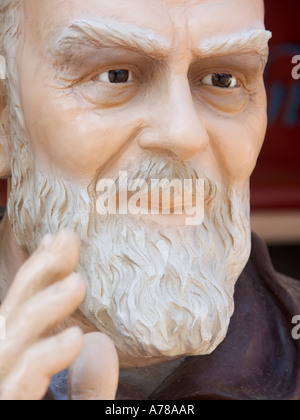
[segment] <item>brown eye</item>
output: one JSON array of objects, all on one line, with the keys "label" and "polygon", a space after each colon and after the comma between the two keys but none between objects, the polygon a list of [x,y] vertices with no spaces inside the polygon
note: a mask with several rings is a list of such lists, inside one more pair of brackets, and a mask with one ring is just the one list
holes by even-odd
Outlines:
[{"label": "brown eye", "polygon": [[118,84],[131,82],[133,80],[132,73],[132,72],[128,70],[116,69],[117,70],[113,70],[105,72],[101,74],[97,77],[97,80],[103,83]]},{"label": "brown eye", "polygon": [[128,82],[129,78],[129,71],[127,70],[111,70],[113,71],[109,71],[109,79],[111,83],[124,83]]},{"label": "brown eye", "polygon": [[202,84],[205,85],[217,87],[221,88],[232,89],[237,86],[238,83],[236,78],[233,76],[229,74],[219,73],[215,73],[204,77],[201,81]]}]

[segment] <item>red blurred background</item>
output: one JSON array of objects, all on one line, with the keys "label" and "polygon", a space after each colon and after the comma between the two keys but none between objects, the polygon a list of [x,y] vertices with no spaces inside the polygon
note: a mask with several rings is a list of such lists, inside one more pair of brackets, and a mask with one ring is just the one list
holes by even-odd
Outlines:
[{"label": "red blurred background", "polygon": [[[273,32],[273,38],[270,45],[270,61],[265,73],[267,93],[269,104],[269,125],[266,140],[255,171],[252,178],[251,187],[252,194],[251,202],[253,210],[264,209],[300,209],[300,172],[299,168],[300,160],[300,80],[294,80],[291,73],[294,66],[291,62],[293,56],[300,55],[300,0],[265,0],[266,8],[266,27]],[[6,198],[6,185],[4,181],[0,181],[0,204],[5,204]]]},{"label": "red blurred background", "polygon": [[274,33],[270,45],[270,58],[265,74],[266,86],[268,98],[268,112],[269,122],[266,140],[251,182],[251,200],[253,210],[260,209],[300,209],[300,84],[300,80],[292,79],[292,69],[296,66],[292,62],[292,57],[300,54],[300,0],[265,0],[266,10],[266,28]]}]

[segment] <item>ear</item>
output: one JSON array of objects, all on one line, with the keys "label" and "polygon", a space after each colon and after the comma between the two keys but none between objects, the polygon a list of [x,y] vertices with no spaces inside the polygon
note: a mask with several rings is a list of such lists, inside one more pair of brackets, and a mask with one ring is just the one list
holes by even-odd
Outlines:
[{"label": "ear", "polygon": [[10,129],[9,116],[7,104],[7,95],[5,77],[5,60],[3,56],[0,56],[0,179],[5,179],[9,177],[11,173],[10,166],[10,156],[11,152],[10,147],[10,141],[9,137]]}]

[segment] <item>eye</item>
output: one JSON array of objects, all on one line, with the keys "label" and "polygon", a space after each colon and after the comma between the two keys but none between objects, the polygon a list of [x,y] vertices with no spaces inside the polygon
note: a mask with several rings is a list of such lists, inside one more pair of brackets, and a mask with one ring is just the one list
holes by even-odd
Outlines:
[{"label": "eye", "polygon": [[133,77],[132,72],[128,70],[118,69],[117,70],[113,70],[105,72],[97,76],[97,80],[103,83],[111,84],[115,84],[128,83],[133,81]]},{"label": "eye", "polygon": [[236,77],[233,76],[229,74],[219,73],[215,73],[217,74],[211,74],[204,77],[201,81],[202,84],[205,85],[223,88],[230,89],[232,89],[238,85],[238,81],[237,81]]}]

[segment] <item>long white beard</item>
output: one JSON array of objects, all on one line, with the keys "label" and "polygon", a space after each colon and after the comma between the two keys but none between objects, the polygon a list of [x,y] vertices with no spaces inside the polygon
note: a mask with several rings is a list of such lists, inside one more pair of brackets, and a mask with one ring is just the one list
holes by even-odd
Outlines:
[{"label": "long white beard", "polygon": [[[9,203],[9,214],[19,244],[30,254],[37,248],[43,236],[48,233],[55,234],[60,228],[70,228],[77,232],[81,240],[81,256],[77,269],[87,281],[88,293],[80,309],[94,325],[112,338],[120,351],[133,357],[200,355],[212,352],[225,338],[234,306],[233,302],[234,286],[249,257],[250,247],[249,204],[248,190],[241,194],[234,191],[222,191],[213,182],[206,180],[207,192],[205,221],[201,226],[165,227],[138,217],[117,215],[99,216],[96,212],[94,189],[83,189],[53,177],[48,178],[37,172],[11,196]],[[158,174],[162,162],[144,162],[139,167],[152,167],[152,177]],[[174,176],[174,166],[165,164],[164,175],[168,167],[173,168],[170,175]]]},{"label": "long white beard", "polygon": [[[81,240],[81,256],[77,269],[87,281],[88,291],[85,301],[81,307],[82,312],[102,331],[108,334],[123,353],[133,357],[177,356],[206,354],[212,352],[225,338],[234,306],[233,302],[234,286],[249,257],[250,245],[249,189],[238,190],[222,188],[206,177],[206,203],[204,224],[196,227],[163,227],[146,219],[130,216],[99,216],[96,211],[95,183],[92,188],[80,188],[62,179],[56,179],[54,175],[47,177],[36,170],[28,144],[27,135],[19,115],[13,115],[17,107],[11,107],[13,147],[12,172],[12,190],[8,204],[8,215],[19,245],[30,254],[34,252],[45,234],[50,233],[54,234],[63,228],[70,228],[77,232]],[[164,177],[171,179],[203,178],[203,174],[199,173],[189,165],[179,164],[159,157],[147,159],[137,166],[141,169],[132,178],[160,179]]]},{"label": "long white beard", "polygon": [[[100,329],[113,337],[118,348],[126,354],[133,356],[175,356],[211,353],[225,337],[233,310],[233,297],[234,285],[248,258],[244,245],[249,242],[245,231],[242,242],[235,243],[228,237],[227,242],[208,224],[198,228],[174,229],[172,230],[127,219],[126,223],[121,219],[108,221],[105,232],[98,237],[102,246],[93,253],[93,245],[83,251],[87,262],[91,255],[88,277],[90,281],[89,295],[82,310]],[[81,264],[79,269],[83,274],[86,269],[86,264]],[[241,244],[244,248],[241,253]]]}]

